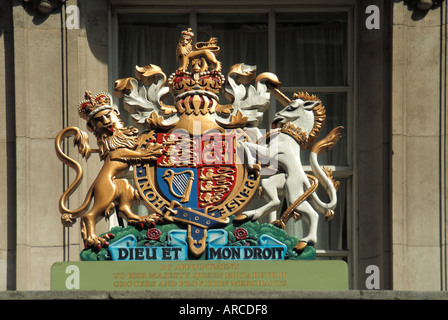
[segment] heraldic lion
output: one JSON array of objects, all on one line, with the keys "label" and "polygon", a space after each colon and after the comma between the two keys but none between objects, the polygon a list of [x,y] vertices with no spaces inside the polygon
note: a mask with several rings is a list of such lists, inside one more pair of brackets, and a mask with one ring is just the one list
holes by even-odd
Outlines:
[{"label": "heraldic lion", "polygon": [[[86,100],[79,105],[79,115],[87,121],[87,128],[96,136],[99,149],[93,150],[89,146],[87,133],[76,127],[68,127],[62,130],[56,137],[55,145],[58,158],[75,170],[77,174],[75,179],[60,198],[59,207],[61,214],[61,221],[64,226],[71,226],[75,223],[77,218],[81,217],[81,233],[86,247],[100,248],[108,246],[108,241],[113,235],[107,234],[100,237],[95,234],[96,222],[105,217],[108,218],[115,206],[118,210],[118,214],[126,219],[127,223],[132,225],[149,226],[153,225],[158,217],[155,213],[147,216],[140,216],[133,213],[130,208],[139,201],[140,197],[137,190],[132,187],[127,179],[118,177],[126,173],[131,164],[154,161],[162,154],[162,145],[155,143],[148,143],[138,149],[138,129],[131,127],[124,127],[118,111],[111,103],[109,94],[101,93],[94,97],[87,91],[85,95]],[[98,175],[88,191],[84,201],[78,209],[71,210],[66,207],[67,200],[80,184],[83,176],[82,168],[79,163],[67,156],[61,149],[61,141],[65,138],[72,135],[81,155],[87,159],[92,152],[98,152],[104,163]],[[92,199],[94,203],[89,210]]]},{"label": "heraldic lion", "polygon": [[220,49],[217,43],[217,38],[212,38],[207,42],[199,42],[195,44],[194,49],[192,42],[193,42],[194,34],[189,27],[187,31],[182,31],[176,51],[177,59],[180,65],[177,71],[186,72],[190,62],[190,60],[197,59],[201,59],[202,68],[201,72],[208,71],[208,62],[213,64],[216,72],[221,72],[221,63],[216,59],[216,55],[219,53]]}]

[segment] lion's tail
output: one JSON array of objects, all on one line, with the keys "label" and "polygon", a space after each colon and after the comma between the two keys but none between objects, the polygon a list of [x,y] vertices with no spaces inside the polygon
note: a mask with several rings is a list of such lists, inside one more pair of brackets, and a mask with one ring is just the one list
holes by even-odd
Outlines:
[{"label": "lion's tail", "polygon": [[78,146],[78,150],[82,156],[87,159],[90,155],[91,151],[88,141],[88,135],[77,127],[67,127],[59,132],[55,140],[55,147],[58,158],[65,164],[74,169],[76,173],[76,177],[69,187],[65,190],[60,199],[59,204],[59,209],[62,215],[61,217],[61,221],[64,226],[71,226],[76,220],[80,216],[85,212],[89,205],[93,194],[93,185],[89,190],[82,205],[77,209],[71,210],[66,207],[66,203],[75,190],[79,187],[83,177],[83,170],[79,163],[65,154],[61,148],[61,144],[62,140],[70,136],[74,136],[74,144]]}]

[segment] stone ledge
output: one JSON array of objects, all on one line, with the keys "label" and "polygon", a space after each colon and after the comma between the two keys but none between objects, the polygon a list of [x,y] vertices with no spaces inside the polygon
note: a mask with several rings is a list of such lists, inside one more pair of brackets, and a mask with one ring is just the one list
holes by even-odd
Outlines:
[{"label": "stone ledge", "polygon": [[366,290],[330,291],[221,291],[210,290],[196,291],[130,291],[122,291],[124,290],[110,291],[72,290],[74,291],[0,291],[0,300],[188,300],[223,299],[247,299],[310,300],[448,300],[448,292],[444,291],[412,291]]}]

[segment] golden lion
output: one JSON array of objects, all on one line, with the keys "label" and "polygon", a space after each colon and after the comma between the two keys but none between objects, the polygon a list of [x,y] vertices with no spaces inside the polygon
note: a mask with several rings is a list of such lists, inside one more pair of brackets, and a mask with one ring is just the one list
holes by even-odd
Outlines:
[{"label": "golden lion", "polygon": [[190,62],[190,60],[197,59],[201,59],[202,65],[201,72],[208,71],[208,62],[213,64],[216,72],[221,72],[221,64],[216,58],[217,53],[218,55],[220,49],[217,45],[217,38],[212,38],[207,42],[199,42],[195,44],[194,49],[192,43],[194,36],[191,28],[188,28],[188,30],[181,33],[181,36],[176,50],[177,58],[180,64],[178,71],[186,72]]},{"label": "golden lion", "polygon": [[[87,120],[87,128],[96,136],[99,149],[93,151],[89,146],[87,134],[76,127],[69,127],[62,130],[56,137],[55,145],[58,158],[75,170],[77,174],[75,179],[60,198],[59,206],[62,224],[69,227],[74,224],[77,218],[81,217],[81,232],[86,247],[102,248],[108,246],[108,241],[112,235],[108,234],[100,237],[95,234],[95,227],[98,220],[109,217],[112,208],[117,207],[119,214],[125,218],[128,223],[132,225],[149,226],[154,224],[158,216],[154,214],[145,217],[134,214],[131,210],[132,205],[137,203],[140,199],[138,192],[130,184],[126,178],[117,178],[127,172],[132,163],[153,161],[162,154],[162,145],[149,143],[143,148],[137,149],[138,141],[138,129],[131,127],[124,127],[117,110],[110,106],[110,97],[106,94],[100,94],[93,98],[90,93],[86,91],[86,98],[90,99],[82,103],[79,110],[81,116]],[[79,163],[67,156],[61,149],[61,141],[70,135],[75,135],[74,142],[82,156],[87,159],[92,152],[98,152],[104,163],[97,177],[90,188],[81,206],[77,209],[71,210],[66,207],[66,202],[70,196],[78,187],[81,182],[83,174],[82,169]],[[92,207],[88,209],[93,198],[94,200]]]}]

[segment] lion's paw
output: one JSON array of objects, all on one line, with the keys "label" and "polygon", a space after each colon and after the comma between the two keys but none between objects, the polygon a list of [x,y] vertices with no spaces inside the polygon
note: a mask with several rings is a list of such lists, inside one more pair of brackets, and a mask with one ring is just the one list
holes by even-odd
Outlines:
[{"label": "lion's paw", "polygon": [[85,240],[85,248],[91,248],[91,249],[99,251],[101,248],[105,248],[109,247],[109,242],[107,242],[115,237],[115,235],[111,233],[107,233],[99,237],[95,235],[90,236],[86,239]]},{"label": "lion's paw", "polygon": [[137,229],[141,230],[145,228],[150,228],[155,227],[156,223],[161,222],[162,220],[160,215],[158,214],[151,214],[147,216],[141,216],[137,219],[132,219],[128,220],[128,224],[131,225],[135,226]]}]

